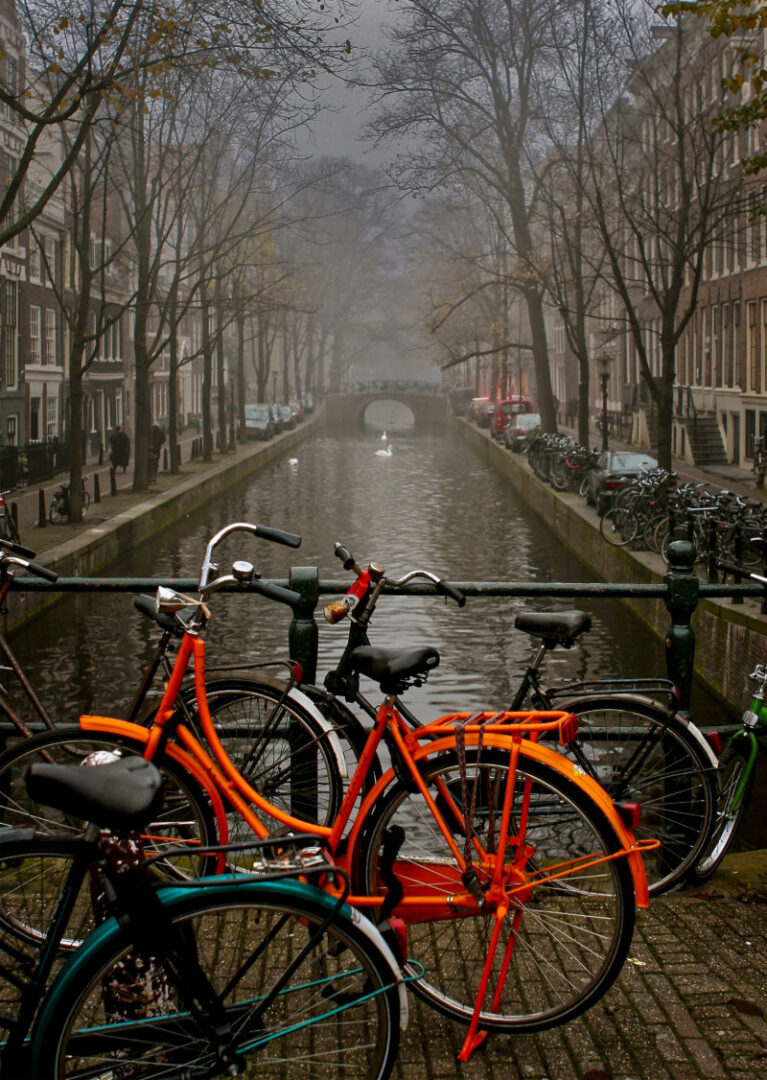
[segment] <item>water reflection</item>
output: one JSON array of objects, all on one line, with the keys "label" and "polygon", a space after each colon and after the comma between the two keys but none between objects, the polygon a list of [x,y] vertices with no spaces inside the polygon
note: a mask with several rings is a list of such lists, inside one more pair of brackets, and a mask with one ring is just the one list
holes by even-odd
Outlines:
[{"label": "water reflection", "polygon": [[[405,430],[392,435],[392,457],[379,457],[380,431],[371,429],[363,434],[322,434],[291,452],[298,460],[290,466],[285,455],[239,489],[230,491],[105,572],[105,576],[192,576],[197,574],[207,539],[226,523],[236,520],[255,521],[296,531],[304,537],[299,552],[236,534],[220,547],[220,567],[237,558],[251,559],[265,577],[287,577],[290,564],[317,565],[323,578],[343,579],[344,571],[333,555],[333,540],[343,541],[361,562],[380,561],[393,576],[421,566],[453,580],[588,581],[589,573],[556,539],[545,523],[526,509],[505,480],[482,463],[465,444],[440,431]],[[511,698],[530,651],[529,639],[513,629],[514,613],[527,607],[573,606],[572,602],[514,599],[470,599],[461,611],[450,600],[382,598],[370,632],[374,643],[405,646],[431,643],[441,650],[442,664],[427,685],[411,692],[409,701],[424,720],[451,709],[505,704]],[[74,721],[79,711],[124,715],[157,637],[152,625],[134,611],[130,595],[70,598],[13,641],[14,647],[57,722]],[[547,662],[547,682],[605,675],[656,675],[664,673],[663,647],[614,601],[578,602],[593,613],[594,629],[572,650],[555,652]],[[210,663],[286,656],[289,611],[258,597],[215,598],[208,638]],[[344,624],[334,628],[320,622],[320,675],[338,658],[345,639]],[[722,713],[718,706],[698,695],[698,717],[706,722]]]}]

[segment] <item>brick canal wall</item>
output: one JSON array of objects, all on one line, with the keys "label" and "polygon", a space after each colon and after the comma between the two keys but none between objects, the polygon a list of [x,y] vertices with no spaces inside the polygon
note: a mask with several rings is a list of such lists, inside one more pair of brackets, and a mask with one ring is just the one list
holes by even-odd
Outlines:
[{"label": "brick canal wall", "polygon": [[[523,456],[512,454],[470,423],[456,419],[454,428],[492,467],[504,475],[529,507],[535,511],[566,547],[573,551],[593,575],[591,580],[645,584],[663,582],[665,566],[659,555],[609,546],[601,537],[595,512],[577,494],[561,494],[539,480],[530,470]],[[767,618],[759,614],[759,602],[746,599],[743,605],[733,605],[730,600],[719,601],[706,598],[699,601],[692,623],[696,638],[695,663],[696,674],[709,691],[735,713],[740,714],[750,693],[747,677],[757,664],[767,662]],[[668,612],[662,600],[622,600],[651,631],[663,639],[669,624]]]}]

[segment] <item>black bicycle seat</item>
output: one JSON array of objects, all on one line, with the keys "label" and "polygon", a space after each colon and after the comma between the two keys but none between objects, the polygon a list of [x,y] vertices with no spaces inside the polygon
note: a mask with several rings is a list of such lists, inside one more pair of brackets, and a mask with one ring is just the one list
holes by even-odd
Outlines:
[{"label": "black bicycle seat", "polygon": [[570,611],[542,612],[532,611],[520,612],[515,619],[515,628],[535,637],[542,638],[547,648],[552,649],[559,645],[566,648],[571,647],[575,639],[581,634],[590,630],[592,625],[591,616],[584,612],[574,610]]},{"label": "black bicycle seat", "polygon": [[164,793],[161,774],[152,763],[140,757],[131,756],[105,764],[62,765],[42,763],[33,764],[26,773],[26,787],[31,798],[35,801],[62,811],[69,816],[82,819],[123,834],[136,831],[154,818],[162,807]]},{"label": "black bicycle seat", "polygon": [[378,682],[384,694],[400,693],[412,682],[419,684],[428,677],[429,672],[439,665],[440,657],[436,649],[429,647],[405,650],[367,646],[361,646],[354,649],[348,658],[352,669]]}]

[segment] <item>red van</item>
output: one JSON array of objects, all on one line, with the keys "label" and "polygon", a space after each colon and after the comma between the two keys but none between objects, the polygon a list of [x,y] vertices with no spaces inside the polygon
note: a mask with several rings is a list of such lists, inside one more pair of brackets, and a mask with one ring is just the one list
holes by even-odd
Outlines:
[{"label": "red van", "polygon": [[522,413],[534,413],[534,407],[531,401],[519,395],[497,401],[491,424],[491,431],[494,438],[501,440],[512,416]]}]

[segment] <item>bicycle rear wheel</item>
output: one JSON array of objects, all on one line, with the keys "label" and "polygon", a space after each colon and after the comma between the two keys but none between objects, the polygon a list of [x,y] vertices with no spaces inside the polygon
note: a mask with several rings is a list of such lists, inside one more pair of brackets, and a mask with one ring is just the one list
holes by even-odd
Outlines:
[{"label": "bicycle rear wheel", "polygon": [[[479,1028],[510,1032],[534,1032],[565,1022],[585,1011],[605,993],[621,969],[631,941],[635,911],[634,885],[625,857],[608,858],[621,846],[604,814],[578,785],[550,766],[521,754],[515,776],[509,772],[509,752],[498,750],[466,750],[466,779],[469,794],[477,781],[478,793],[473,829],[486,857],[476,870],[482,887],[494,870],[502,798],[508,784],[514,783],[510,836],[515,838],[513,871],[509,851],[503,873],[510,876],[507,913],[502,919],[487,993],[479,1018]],[[443,899],[467,893],[457,862],[424,797],[395,782],[379,800],[361,834],[352,861],[357,888],[375,896],[387,892],[381,875],[385,846],[397,826],[405,832],[393,869],[407,900],[426,896]],[[419,922],[413,907],[400,909],[409,923],[407,971],[414,991],[443,1014],[469,1024],[497,920],[493,904],[484,909],[442,908],[442,916]],[[420,763],[420,772],[462,851],[464,827],[449,805],[462,806],[461,772],[456,752],[450,751]]]},{"label": "bicycle rear wheel", "polygon": [[[335,900],[311,886],[285,879],[278,882],[220,883],[200,889],[168,890],[165,901],[173,923],[181,929],[214,990],[233,1031],[232,1049],[243,1057],[243,1074],[265,1080],[301,1075],[327,1080],[344,1076],[383,1080],[391,1074],[398,1048],[400,1015],[398,986],[392,967],[347,907],[334,914]],[[140,993],[135,985],[129,1005],[117,1011],[106,989],[119,985],[121,970],[145,969],[144,986],[159,969],[159,962],[130,943],[126,933],[112,921],[78,954],[52,987],[33,1035],[32,1074],[58,1080],[67,1077],[106,1076],[148,1079],[181,1075],[191,1080],[225,1074],[202,1026],[190,1015],[184,991],[169,973],[165,978],[162,1001]]]},{"label": "bicycle rear wheel", "polygon": [[606,696],[570,700],[555,699],[556,707],[572,712],[578,718],[578,733],[574,743],[559,749],[601,784],[617,803],[639,803],[640,821],[634,832],[637,839],[660,838],[661,846],[644,854],[644,862],[650,893],[659,894],[677,885],[693,868],[711,831],[716,803],[715,765],[683,719],[638,697]]},{"label": "bicycle rear wheel", "polygon": [[[77,726],[42,733],[20,741],[0,757],[0,828],[34,828],[38,834],[77,836],[82,828],[82,822],[71,818],[59,811],[33,802],[26,793],[25,778],[27,770],[33,763],[84,764],[89,761],[98,763],[127,755],[143,756],[145,744],[116,734],[85,732]],[[145,830],[147,853],[157,854],[169,846],[184,846],[189,853],[158,864],[167,875],[181,878],[198,877],[212,871],[215,861],[210,857],[195,856],[196,847],[217,844],[218,836],[215,821],[207,796],[194,777],[165,753],[160,751],[153,759],[163,778],[165,796],[163,808]]]},{"label": "bicycle rear wheel", "polygon": [[738,802],[734,803],[737,790],[748,773],[750,754],[750,740],[740,738],[725,749],[721,756],[717,770],[718,798],[713,831],[705,848],[695,865],[691,877],[698,882],[705,881],[715,872],[725,855],[736,834],[744,813],[749,804],[754,784],[753,769],[748,775],[742,795]]}]

